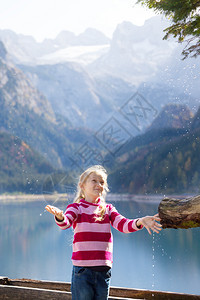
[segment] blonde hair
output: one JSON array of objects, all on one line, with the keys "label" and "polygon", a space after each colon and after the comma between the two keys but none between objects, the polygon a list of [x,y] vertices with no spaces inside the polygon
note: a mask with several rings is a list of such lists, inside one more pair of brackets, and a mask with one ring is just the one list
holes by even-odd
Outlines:
[{"label": "blonde hair", "polygon": [[106,209],[106,204],[105,200],[107,192],[109,191],[107,181],[107,171],[100,165],[96,165],[92,166],[87,169],[80,175],[79,180],[77,187],[77,192],[74,201],[75,203],[79,203],[82,198],[85,198],[84,193],[81,187],[87,180],[90,175],[90,174],[95,173],[101,176],[104,182],[104,188],[102,193],[101,200],[102,200],[98,210],[96,213],[98,214],[98,217],[95,218],[96,221],[100,221],[103,220]]}]

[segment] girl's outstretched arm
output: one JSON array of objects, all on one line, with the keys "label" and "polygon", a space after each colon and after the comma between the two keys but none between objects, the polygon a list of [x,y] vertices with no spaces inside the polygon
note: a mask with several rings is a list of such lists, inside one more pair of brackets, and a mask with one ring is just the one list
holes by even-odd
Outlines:
[{"label": "girl's outstretched arm", "polygon": [[159,222],[161,220],[158,215],[157,213],[156,215],[152,216],[146,216],[138,219],[136,224],[138,227],[142,225],[146,228],[149,233],[150,234],[151,234],[151,230],[157,233],[162,229],[162,225],[156,222],[157,221]]},{"label": "girl's outstretched arm", "polygon": [[53,214],[56,218],[57,219],[60,221],[63,221],[64,220],[64,216],[63,211],[56,207],[54,206],[48,205],[44,208],[50,213]]}]

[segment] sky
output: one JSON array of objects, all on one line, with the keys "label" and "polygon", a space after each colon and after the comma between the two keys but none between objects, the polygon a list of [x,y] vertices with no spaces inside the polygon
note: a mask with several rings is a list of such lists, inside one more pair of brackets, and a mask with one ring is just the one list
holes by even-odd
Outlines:
[{"label": "sky", "polygon": [[111,37],[117,25],[125,21],[129,21],[136,25],[140,26],[143,25],[145,20],[155,15],[153,11],[144,7],[139,4],[136,4],[136,0],[0,0],[0,29],[10,29],[14,32],[32,36],[39,42],[47,38],[55,38],[61,31],[66,30],[70,31],[76,34],[80,34],[90,27],[100,30],[109,37]]}]

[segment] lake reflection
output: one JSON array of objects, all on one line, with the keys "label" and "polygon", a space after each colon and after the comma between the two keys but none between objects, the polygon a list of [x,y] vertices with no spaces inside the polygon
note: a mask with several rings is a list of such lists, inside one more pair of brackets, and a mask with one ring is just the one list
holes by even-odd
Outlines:
[{"label": "lake reflection", "polygon": [[[112,285],[134,288],[149,289],[177,292],[200,294],[199,281],[200,283],[200,259],[199,255],[200,249],[199,228],[195,229],[181,230],[168,229],[162,230],[159,235],[155,234],[150,236],[145,229],[139,232],[128,234],[124,234],[112,229],[114,237],[114,262],[112,272]],[[12,278],[27,278],[58,281],[71,281],[71,258],[73,234],[72,229],[62,231],[58,228],[53,219],[53,216],[43,210],[46,204],[43,200],[35,202],[0,204],[0,275]],[[148,203],[140,199],[140,202],[130,201],[118,201],[113,203],[122,215],[131,218],[154,214],[157,212],[158,203],[152,202]],[[65,209],[67,203],[56,203],[61,209]]]}]

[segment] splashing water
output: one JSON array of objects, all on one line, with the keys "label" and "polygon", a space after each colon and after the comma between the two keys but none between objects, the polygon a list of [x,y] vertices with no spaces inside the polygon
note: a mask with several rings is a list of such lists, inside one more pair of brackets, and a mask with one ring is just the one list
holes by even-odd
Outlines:
[{"label": "splashing water", "polygon": [[46,210],[46,208],[41,214],[40,212],[40,217],[42,217],[44,213],[48,212]]},{"label": "splashing water", "polygon": [[[152,238],[152,289],[156,288],[155,287],[155,234],[153,231]],[[152,297],[154,297],[154,295],[152,292]]]}]

